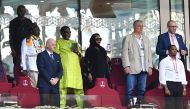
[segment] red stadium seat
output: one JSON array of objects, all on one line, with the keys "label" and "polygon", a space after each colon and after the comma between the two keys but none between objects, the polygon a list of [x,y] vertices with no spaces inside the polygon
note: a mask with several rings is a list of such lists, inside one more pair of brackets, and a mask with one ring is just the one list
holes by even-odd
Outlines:
[{"label": "red stadium seat", "polygon": [[96,107],[98,106],[109,107],[114,107],[118,109],[124,109],[124,106],[123,108],[120,101],[119,94],[117,93],[118,92],[108,87],[107,79],[103,78],[97,78],[96,81],[95,87],[91,88],[93,89],[88,89],[86,92],[87,96],[88,94],[89,96],[88,102],[93,106],[97,106]]},{"label": "red stadium seat", "polygon": [[5,70],[4,71],[4,67],[2,67],[3,72],[2,70],[3,76],[2,74],[2,79],[0,79],[0,88],[1,86],[0,90],[0,94],[9,93],[10,93],[10,89],[12,88],[12,83],[8,83],[8,82]]},{"label": "red stadium seat", "polygon": [[119,85],[124,85],[125,87],[125,75],[124,70],[122,66],[122,62],[120,58],[112,58],[111,61],[111,68],[110,77],[111,83],[117,87]]},{"label": "red stadium seat", "polygon": [[2,84],[0,81],[0,88],[1,86],[0,90],[0,94],[9,93],[10,93],[11,87],[12,89],[12,84],[11,83],[7,83],[3,82]]},{"label": "red stadium seat", "polygon": [[116,90],[119,94],[122,105],[126,105],[126,99],[125,101],[126,97],[125,87],[126,88],[124,85],[118,85],[116,89]]},{"label": "red stadium seat", "polygon": [[122,103],[122,105],[125,105],[126,104],[125,99],[126,95],[125,97],[125,83],[126,85],[125,80],[125,75],[124,70],[122,65],[122,61],[121,58],[112,58],[111,61],[111,69],[110,76],[110,80],[112,84],[112,87],[119,93],[120,99]]},{"label": "red stadium seat", "polygon": [[152,103],[158,105],[159,109],[165,109],[165,99],[163,87],[160,85],[159,86],[146,92],[144,96],[145,97],[145,101],[148,103]]},{"label": "red stadium seat", "polygon": [[19,105],[23,108],[35,108],[33,107],[38,106],[40,105],[40,101],[39,92],[37,88],[33,88],[31,85],[30,80],[27,76],[22,76],[24,77],[19,77],[18,80],[18,86],[15,87],[11,89],[10,94],[14,96],[17,96],[18,98],[18,105]]},{"label": "red stadium seat", "polygon": [[188,82],[187,86],[186,84],[186,89],[187,93],[186,91],[186,96],[184,96],[184,100],[183,98],[184,102],[183,101],[185,109],[188,109],[188,100],[190,100],[190,72],[186,70],[186,79]]},{"label": "red stadium seat", "polygon": [[4,82],[8,83],[7,77],[6,74],[4,67],[2,67],[2,71],[3,75],[2,73],[2,79],[0,79],[0,82]]},{"label": "red stadium seat", "polygon": [[159,71],[157,69],[153,68],[152,73],[152,75],[151,76],[147,76],[147,84],[146,82],[147,91],[156,87],[157,85],[158,87],[159,81]]}]

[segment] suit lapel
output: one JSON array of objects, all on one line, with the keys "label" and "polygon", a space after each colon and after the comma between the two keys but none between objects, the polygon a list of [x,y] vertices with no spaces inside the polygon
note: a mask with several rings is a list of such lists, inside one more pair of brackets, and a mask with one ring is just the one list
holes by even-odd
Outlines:
[{"label": "suit lapel", "polygon": [[[166,36],[165,39],[166,37],[165,44],[168,46],[166,46],[167,48],[170,44],[171,45],[170,37],[168,32],[167,32]],[[168,42],[169,42],[169,43],[168,44]]]},{"label": "suit lapel", "polygon": [[51,62],[49,63],[54,64],[53,61],[47,51],[46,51],[45,55],[47,58],[48,62]]},{"label": "suit lapel", "polygon": [[146,41],[145,39],[142,35],[143,41],[144,49],[144,53],[146,49],[147,51],[148,45],[147,39]]},{"label": "suit lapel", "polygon": [[132,47],[133,45],[135,52],[137,49],[138,54],[140,54],[139,50],[140,52],[140,46],[137,41],[137,38],[136,40],[134,33],[132,36]]},{"label": "suit lapel", "polygon": [[175,34],[177,42],[178,42],[179,48],[182,46],[179,44],[181,44],[180,41],[180,37],[176,34]]},{"label": "suit lapel", "polygon": [[46,52],[47,61],[51,64],[50,65],[53,71],[56,71],[56,55],[53,53],[54,60],[52,59],[51,58],[47,51]]}]

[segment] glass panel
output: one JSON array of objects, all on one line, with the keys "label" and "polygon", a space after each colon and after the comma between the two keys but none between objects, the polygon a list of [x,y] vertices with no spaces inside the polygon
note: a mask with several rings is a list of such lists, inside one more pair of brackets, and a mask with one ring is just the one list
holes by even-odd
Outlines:
[{"label": "glass panel", "polygon": [[1,53],[3,62],[6,67],[7,73],[10,73],[11,76],[13,76],[13,66],[11,52],[9,45],[9,24],[10,20],[11,20],[17,16],[16,13],[17,6],[21,4],[25,6],[27,10],[27,12],[26,17],[30,18],[33,22],[37,22],[37,23],[40,27],[41,33],[40,37],[44,40],[44,43],[49,37],[56,39],[60,37],[61,37],[59,32],[60,28],[64,25],[70,26],[71,28],[71,33],[72,31],[71,38],[73,40],[78,41],[78,18],[77,16],[78,4],[77,0],[1,0],[0,3],[1,7],[0,8],[0,25],[1,33],[0,31],[1,41],[0,45],[1,49]]},{"label": "glass panel", "polygon": [[170,0],[171,10],[170,8],[171,12],[171,20],[174,20],[178,23],[177,24],[178,27],[176,32],[180,34],[185,38],[184,35],[184,9],[183,11],[184,7],[184,1],[182,0]]},{"label": "glass panel", "polygon": [[121,56],[121,52],[122,42],[123,37],[133,32],[133,22],[138,19],[140,19],[144,21],[144,34],[150,38],[153,55],[154,63],[157,63],[157,57],[155,54],[156,41],[160,31],[158,1],[159,0],[109,0],[109,2],[100,0],[81,0],[81,5],[82,25],[82,47],[84,51],[86,50],[89,45],[89,40],[92,34],[95,33],[99,33],[100,35],[103,39],[101,45],[108,51],[110,51],[109,54],[110,57],[119,57]]}]

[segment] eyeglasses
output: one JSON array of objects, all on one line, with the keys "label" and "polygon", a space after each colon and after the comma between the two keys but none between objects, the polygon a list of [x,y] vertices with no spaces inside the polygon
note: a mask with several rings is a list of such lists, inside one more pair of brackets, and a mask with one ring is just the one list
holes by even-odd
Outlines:
[{"label": "eyeglasses", "polygon": [[177,28],[177,26],[167,26],[173,28]]},{"label": "eyeglasses", "polygon": [[101,41],[103,39],[101,38],[95,38],[96,41]]}]

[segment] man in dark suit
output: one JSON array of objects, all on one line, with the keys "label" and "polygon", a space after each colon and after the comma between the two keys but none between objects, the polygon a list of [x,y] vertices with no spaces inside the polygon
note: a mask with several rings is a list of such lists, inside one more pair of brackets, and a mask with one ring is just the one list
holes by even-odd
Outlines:
[{"label": "man in dark suit", "polygon": [[169,20],[167,24],[168,30],[168,32],[161,34],[158,38],[158,40],[156,48],[156,54],[160,55],[159,56],[159,63],[163,58],[167,57],[168,53],[169,53],[168,50],[167,50],[170,45],[175,45],[177,48],[178,52],[176,57],[182,60],[183,64],[185,60],[184,59],[187,54],[188,53],[187,48],[183,41],[182,36],[176,33],[175,34],[177,27],[176,22],[172,20],[170,20],[170,22]]},{"label": "man in dark suit", "polygon": [[50,105],[60,107],[60,98],[59,85],[59,81],[61,78],[63,74],[63,71],[60,56],[56,53],[54,51],[56,44],[55,40],[51,39],[48,39],[46,43],[46,50],[38,54],[37,59],[37,65],[39,73],[38,78],[37,87],[39,88],[40,96],[41,105]]}]

